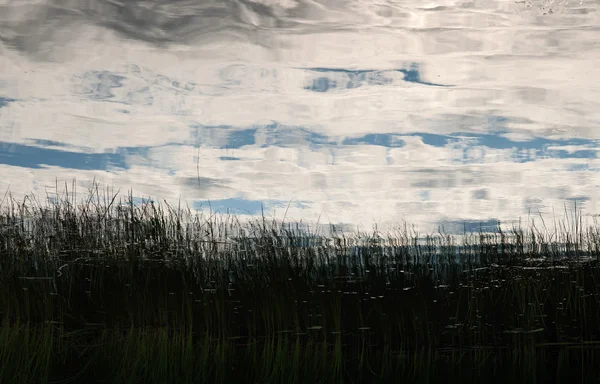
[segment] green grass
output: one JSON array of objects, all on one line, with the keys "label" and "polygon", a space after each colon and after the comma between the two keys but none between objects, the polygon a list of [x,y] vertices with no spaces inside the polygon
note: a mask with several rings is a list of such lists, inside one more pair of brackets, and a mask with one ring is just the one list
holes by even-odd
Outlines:
[{"label": "green grass", "polygon": [[363,375],[367,381],[395,378],[415,381],[431,370],[431,378],[452,375],[463,381],[479,381],[468,368],[456,373],[452,367],[466,367],[481,359],[481,374],[498,378],[497,365],[501,361],[524,367],[519,377],[526,381],[532,371],[544,372],[543,363],[569,371],[570,356],[562,366],[553,360],[562,353],[589,356],[576,361],[578,370],[598,357],[594,352],[600,345],[600,275],[598,226],[585,226],[578,210],[549,230],[540,215],[541,227],[499,229],[494,233],[465,233],[460,238],[442,233],[421,236],[406,224],[393,232],[351,235],[335,232],[328,238],[306,230],[299,225],[265,220],[264,216],[243,224],[236,217],[193,214],[190,209],[155,203],[137,206],[131,194],[125,200],[94,185],[79,202],[74,187],[43,204],[33,195],[18,202],[7,192],[0,206],[0,382],[48,382],[50,377],[87,382],[93,377],[105,377],[106,382],[173,382],[225,382],[239,378],[253,382],[338,382]]}]

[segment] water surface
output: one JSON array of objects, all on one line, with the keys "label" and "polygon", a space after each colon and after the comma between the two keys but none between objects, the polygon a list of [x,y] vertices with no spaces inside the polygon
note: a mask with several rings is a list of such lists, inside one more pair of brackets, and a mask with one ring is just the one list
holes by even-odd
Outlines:
[{"label": "water surface", "polygon": [[462,231],[464,222],[478,228],[495,227],[498,220],[507,222],[529,214],[562,212],[564,202],[577,201],[586,213],[597,213],[599,200],[598,155],[600,111],[600,39],[600,5],[595,1],[528,0],[524,1],[386,1],[322,0],[116,1],[44,0],[33,3],[2,1],[0,9],[0,189],[16,193],[54,194],[56,185],[76,179],[81,192],[95,180],[139,197],[185,201],[193,208],[214,211],[266,215],[293,220],[346,224],[349,230],[408,220],[428,232],[442,225],[447,232]]}]

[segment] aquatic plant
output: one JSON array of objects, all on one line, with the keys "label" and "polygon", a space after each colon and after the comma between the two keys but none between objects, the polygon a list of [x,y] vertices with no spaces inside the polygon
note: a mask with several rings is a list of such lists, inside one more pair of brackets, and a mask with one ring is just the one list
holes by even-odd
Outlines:
[{"label": "aquatic plant", "polygon": [[[0,337],[8,347],[23,342],[26,352],[45,357],[32,363],[27,357],[0,346],[0,361],[13,363],[26,373],[22,382],[44,380],[58,363],[53,356],[61,356],[75,365],[68,375],[83,378],[85,369],[68,359],[70,354],[86,355],[91,368],[122,361],[122,370],[113,371],[116,382],[158,382],[168,376],[182,377],[181,382],[202,382],[208,377],[217,381],[226,380],[232,360],[237,369],[265,364],[255,382],[275,382],[327,372],[335,382],[352,370],[349,358],[376,377],[412,377],[440,353],[453,359],[466,351],[484,351],[477,357],[508,348],[514,356],[542,348],[600,345],[600,298],[597,227],[583,228],[580,216],[562,227],[569,235],[540,230],[513,228],[510,234],[499,226],[496,233],[465,233],[460,240],[443,233],[422,236],[405,224],[385,236],[378,232],[350,235],[333,230],[330,237],[319,236],[295,224],[268,222],[264,216],[244,225],[235,217],[193,214],[190,209],[152,202],[136,206],[131,192],[125,202],[107,191],[101,195],[97,184],[78,205],[74,188],[48,201],[45,207],[33,196],[18,202],[8,193],[2,201],[0,216]],[[380,359],[396,369],[370,366],[372,351],[387,351]],[[17,371],[5,369],[0,379],[13,377]],[[391,356],[405,356],[394,363]],[[114,355],[114,361],[101,360]]]}]

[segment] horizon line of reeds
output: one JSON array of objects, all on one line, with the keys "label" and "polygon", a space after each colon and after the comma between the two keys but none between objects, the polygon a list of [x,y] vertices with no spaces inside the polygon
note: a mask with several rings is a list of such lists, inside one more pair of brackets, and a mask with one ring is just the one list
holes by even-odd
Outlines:
[{"label": "horizon line of reeds", "polygon": [[64,194],[46,195],[45,205],[33,194],[27,195],[19,202],[8,189],[0,202],[0,250],[9,255],[15,256],[35,252],[37,256],[55,257],[62,253],[80,252],[128,257],[150,257],[159,255],[167,258],[188,257],[192,254],[216,254],[244,248],[276,247],[318,247],[337,250],[354,248],[357,253],[361,247],[378,248],[384,253],[392,249],[401,249],[408,256],[422,257],[443,256],[450,258],[480,254],[516,256],[522,258],[573,256],[600,257],[600,226],[594,218],[594,225],[584,226],[583,217],[576,204],[570,221],[565,204],[565,218],[557,222],[555,217],[553,230],[549,229],[540,213],[541,226],[537,226],[533,217],[529,228],[524,229],[520,224],[504,230],[499,220],[495,231],[466,232],[459,236],[447,234],[440,227],[437,233],[422,235],[414,225],[399,225],[391,231],[380,232],[375,224],[372,233],[360,232],[349,234],[330,223],[331,235],[326,236],[310,230],[310,225],[301,222],[285,223],[285,217],[279,222],[275,219],[266,220],[264,213],[253,221],[242,223],[236,215],[228,214],[224,218],[211,211],[207,218],[201,213],[193,213],[188,205],[174,207],[165,200],[161,203],[150,199],[142,204],[135,204],[132,191],[124,199],[119,190],[111,194],[108,187],[100,192],[99,184],[94,180],[86,195],[78,203],[75,181],[70,191],[65,182]]}]

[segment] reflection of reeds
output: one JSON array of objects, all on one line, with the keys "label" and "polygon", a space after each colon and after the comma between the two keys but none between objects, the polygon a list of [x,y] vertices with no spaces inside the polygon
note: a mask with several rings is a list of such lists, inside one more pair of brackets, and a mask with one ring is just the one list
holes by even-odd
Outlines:
[{"label": "reflection of reeds", "polygon": [[[230,360],[238,369],[262,366],[257,382],[298,381],[298,372],[326,373],[336,380],[357,367],[384,377],[392,365],[400,368],[401,376],[420,372],[439,352],[458,359],[465,350],[489,351],[494,348],[508,348],[512,351],[599,342],[600,306],[598,228],[583,230],[580,216],[562,227],[568,236],[533,227],[527,232],[517,227],[508,232],[464,234],[460,242],[443,233],[423,237],[406,226],[384,237],[378,232],[351,237],[334,231],[329,239],[300,229],[299,225],[269,223],[263,218],[243,226],[236,218],[194,215],[191,211],[151,202],[142,206],[135,205],[131,194],[123,204],[115,194],[101,193],[96,185],[78,205],[74,189],[43,207],[34,196],[17,202],[7,194],[0,207],[0,286],[0,345],[13,345],[23,342],[30,354],[44,357],[33,362],[0,346],[0,363],[17,359],[14,364],[33,375],[50,375],[52,356],[87,356],[90,366],[123,364],[113,372],[118,382],[133,382],[147,374],[155,381],[173,374],[184,382],[221,381],[231,374]],[[375,351],[386,351],[375,367],[370,357]],[[18,372],[10,369],[1,370],[0,381]],[[393,355],[406,357],[395,362],[388,357]]]},{"label": "reflection of reeds", "polygon": [[70,260],[76,258],[108,258],[120,260],[131,260],[137,258],[193,263],[202,258],[251,263],[250,258],[258,256],[276,258],[287,257],[299,267],[306,267],[309,262],[339,263],[359,254],[357,262],[384,265],[389,261],[451,263],[521,259],[532,257],[589,256],[597,258],[600,254],[600,225],[583,227],[583,218],[576,205],[571,219],[565,207],[565,220],[554,225],[554,231],[549,230],[540,214],[541,229],[532,218],[529,230],[514,226],[508,231],[499,224],[496,232],[465,233],[459,237],[441,233],[423,236],[405,224],[384,235],[375,229],[372,234],[359,232],[351,236],[332,228],[332,236],[326,237],[301,229],[299,224],[269,222],[263,217],[243,225],[234,215],[218,216],[212,213],[207,219],[201,214],[193,214],[189,208],[173,207],[166,202],[162,204],[151,201],[137,206],[131,193],[124,202],[117,193],[101,192],[96,183],[78,205],[74,185],[70,191],[66,185],[64,195],[48,197],[45,206],[33,194],[17,202],[8,191],[0,203],[0,241],[6,256],[42,261]]},{"label": "reflection of reeds", "polygon": [[294,336],[272,336],[260,343],[252,343],[242,347],[229,340],[202,338],[193,339],[191,331],[174,330],[163,327],[146,327],[117,330],[110,329],[69,332],[51,325],[34,327],[29,324],[3,323],[0,334],[0,381],[10,383],[36,383],[59,382],[86,383],[104,382],[117,383],[240,383],[276,383],[411,382],[446,382],[477,383],[483,381],[520,383],[543,382],[596,382],[598,369],[592,364],[600,360],[600,349],[583,345],[553,349],[544,347],[504,348],[454,348],[450,350],[440,350],[424,347],[408,352],[395,352],[386,347],[373,348],[363,345],[344,347],[339,337],[331,343],[315,341],[305,342]]}]

